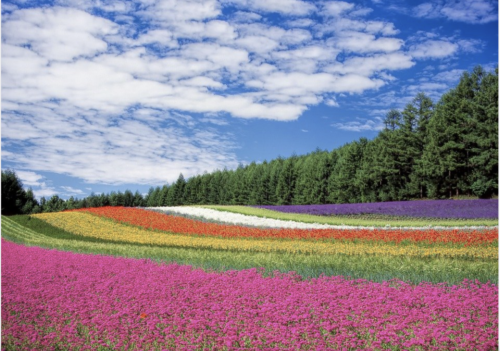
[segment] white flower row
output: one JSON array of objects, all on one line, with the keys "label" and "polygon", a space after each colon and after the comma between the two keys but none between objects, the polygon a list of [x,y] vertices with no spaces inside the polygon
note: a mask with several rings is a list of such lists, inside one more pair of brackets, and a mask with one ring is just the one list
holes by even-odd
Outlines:
[{"label": "white flower row", "polygon": [[148,207],[147,209],[186,216],[201,218],[211,221],[215,221],[235,225],[272,228],[286,228],[309,229],[325,229],[338,228],[341,226],[336,226],[314,223],[307,223],[274,219],[247,215],[198,207],[183,206],[181,207]]},{"label": "white flower row", "polygon": [[[221,222],[226,224],[270,228],[286,228],[309,229],[397,229],[402,228],[398,226],[373,227],[359,226],[333,225],[282,220],[241,214],[199,207],[189,206],[182,206],[180,207],[148,207],[146,209],[184,216],[199,218],[209,221]],[[427,229],[480,229],[489,227],[480,226],[458,227],[428,226],[426,227],[402,227],[404,229],[422,230]]]}]

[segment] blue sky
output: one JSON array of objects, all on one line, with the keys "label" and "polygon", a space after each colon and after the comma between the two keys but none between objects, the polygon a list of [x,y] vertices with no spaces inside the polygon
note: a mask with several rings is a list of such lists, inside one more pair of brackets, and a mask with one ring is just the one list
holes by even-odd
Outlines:
[{"label": "blue sky", "polygon": [[491,71],[498,65],[498,2],[486,0],[401,1],[395,0],[335,1],[267,0],[142,0],[124,1],[104,0],[4,1],[2,5],[2,169],[12,168],[37,197],[58,195],[64,198],[128,189],[145,193],[149,187],[174,182],[181,172],[188,177],[208,171],[298,154],[305,154],[318,149],[331,150],[361,137],[374,138],[381,128],[384,115],[392,108],[402,109],[419,92],[425,92],[436,102],[443,93],[456,85],[461,74],[479,64]]}]

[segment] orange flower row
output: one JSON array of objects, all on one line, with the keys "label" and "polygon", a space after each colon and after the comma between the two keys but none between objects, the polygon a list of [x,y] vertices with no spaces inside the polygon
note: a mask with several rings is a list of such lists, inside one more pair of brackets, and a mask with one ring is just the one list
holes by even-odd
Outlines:
[{"label": "orange flower row", "polygon": [[498,233],[496,229],[466,231],[453,229],[453,230],[415,230],[357,229],[296,229],[282,228],[278,229],[272,228],[265,229],[203,222],[178,216],[169,215],[142,209],[119,207],[102,207],[98,208],[86,208],[73,211],[82,211],[108,218],[121,222],[149,229],[185,234],[216,236],[231,238],[251,237],[258,238],[303,239],[327,239],[350,240],[375,240],[399,243],[403,241],[438,243],[457,243],[469,245],[492,243],[498,240]]}]

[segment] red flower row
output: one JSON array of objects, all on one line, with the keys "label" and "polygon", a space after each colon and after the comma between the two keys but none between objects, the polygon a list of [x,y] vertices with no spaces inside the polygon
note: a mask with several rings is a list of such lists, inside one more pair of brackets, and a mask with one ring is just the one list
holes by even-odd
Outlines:
[{"label": "red flower row", "polygon": [[466,231],[462,230],[404,230],[396,229],[392,230],[380,229],[293,229],[286,228],[276,229],[253,228],[235,225],[228,225],[204,222],[177,216],[169,215],[137,208],[113,207],[101,207],[99,208],[87,208],[76,210],[90,213],[115,220],[120,222],[151,229],[184,234],[216,236],[231,238],[251,237],[256,238],[308,239],[370,240],[376,240],[398,243],[404,241],[438,243],[460,243],[468,245],[491,243],[498,240],[498,233],[496,229]]}]

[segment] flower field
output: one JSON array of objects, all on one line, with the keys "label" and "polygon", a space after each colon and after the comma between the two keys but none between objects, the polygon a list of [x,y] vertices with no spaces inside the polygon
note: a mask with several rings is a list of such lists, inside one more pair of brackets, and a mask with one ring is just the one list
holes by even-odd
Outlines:
[{"label": "flower field", "polygon": [[[495,240],[493,232],[481,233],[473,232],[466,235],[462,243],[455,238],[455,245],[449,245],[445,242],[441,245],[425,245],[425,237],[419,237],[423,242],[410,243],[403,245],[395,245],[384,240],[391,238],[381,236],[382,240],[376,241],[363,240],[375,231],[355,232],[351,233],[351,239],[359,238],[359,241],[351,240],[334,240],[330,241],[306,240],[275,240],[250,238],[246,239],[235,237],[229,239],[210,235],[200,236],[205,232],[201,230],[194,235],[167,234],[163,232],[149,230],[142,227],[129,226],[100,217],[91,215],[88,210],[67,212],[42,214],[34,216],[56,227],[83,237],[90,237],[111,241],[115,240],[120,242],[166,246],[193,248],[203,248],[221,250],[233,250],[259,252],[281,252],[326,255],[340,254],[347,255],[384,255],[391,256],[448,257],[498,259],[498,248],[490,244]],[[176,220],[189,221],[182,218],[164,215],[167,224]],[[231,229],[245,231],[244,227],[226,226]],[[107,213],[96,209],[90,213]],[[124,208],[122,214],[130,210]],[[162,217],[153,213],[153,217]],[[472,246],[471,242],[480,243]],[[440,240],[446,239],[441,235]],[[115,215],[114,208],[110,208]],[[143,209],[135,211],[145,212]]]},{"label": "flower field", "polygon": [[[274,210],[235,206],[221,208],[211,207],[146,208],[102,207],[26,216],[2,217],[2,350],[302,350],[494,350],[498,348],[498,226],[494,217],[483,223],[474,218],[461,221],[446,218],[427,221],[427,226],[419,226],[421,219],[384,226],[338,225],[333,216],[297,215],[294,221]],[[278,214],[272,218],[251,214],[253,210]]]},{"label": "flower field", "polygon": [[337,215],[353,215],[374,214],[411,217],[443,218],[464,219],[489,218],[498,218],[498,200],[494,199],[486,200],[443,200],[399,201],[376,203],[342,204],[312,205],[267,206],[256,206],[258,207],[281,212],[320,215],[324,216]]},{"label": "flower field", "polygon": [[[398,215],[361,213],[355,214],[333,214],[325,215],[309,214],[306,210],[300,213],[290,212],[296,206],[265,206],[261,207],[217,205],[205,205],[200,208],[212,209],[223,212],[233,213],[270,219],[275,219],[285,221],[298,221],[306,223],[324,224],[336,226],[347,229],[354,227],[384,227],[388,228],[392,227],[414,229],[425,227],[427,228],[431,227],[435,229],[456,228],[464,229],[464,227],[477,228],[492,226],[498,226],[498,214],[493,218],[486,218],[486,214],[471,218],[456,218],[452,217],[446,218],[424,217],[396,216]],[[279,207],[287,210],[287,212],[279,211]],[[456,206],[455,203],[460,201],[447,202]],[[444,205],[444,201],[440,200],[438,202]],[[329,205],[317,205],[321,207]],[[341,206],[352,204],[342,204]]]},{"label": "flower field", "polygon": [[3,283],[7,286],[2,303],[2,325],[4,346],[14,349],[48,349],[70,345],[74,349],[135,349],[139,350],[166,349],[192,350],[197,349],[226,350],[249,349],[305,349],[316,350],[339,349],[389,349],[395,345],[405,349],[441,350],[445,349],[482,350],[494,349],[497,344],[497,289],[496,285],[467,282],[451,288],[429,284],[411,285],[400,282],[375,283],[362,280],[346,280],[340,277],[323,277],[306,281],[293,274],[277,274],[273,277],[263,277],[257,269],[216,273],[179,265],[159,265],[151,261],[85,255],[23,246],[3,241],[2,248]]}]

